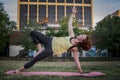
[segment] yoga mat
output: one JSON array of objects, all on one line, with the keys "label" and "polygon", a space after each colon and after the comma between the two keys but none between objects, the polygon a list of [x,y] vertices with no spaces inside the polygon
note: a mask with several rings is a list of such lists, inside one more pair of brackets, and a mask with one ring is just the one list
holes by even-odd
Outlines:
[{"label": "yoga mat", "polygon": [[[78,76],[91,77],[98,76],[102,76],[107,75],[105,73],[94,71],[87,73],[82,73],[82,74],[78,72],[22,72],[19,74],[26,76],[39,75],[43,75],[56,76]],[[10,70],[4,73],[7,74],[12,74],[10,75],[15,74],[14,72],[14,70]]]}]

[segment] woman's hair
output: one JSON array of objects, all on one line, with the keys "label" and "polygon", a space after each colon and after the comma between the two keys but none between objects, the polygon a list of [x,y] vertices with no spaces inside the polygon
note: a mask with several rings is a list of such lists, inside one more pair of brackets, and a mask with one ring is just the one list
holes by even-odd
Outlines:
[{"label": "woman's hair", "polygon": [[87,35],[86,39],[84,39],[81,43],[80,41],[79,45],[83,50],[87,51],[91,48],[92,44],[92,42],[90,38],[91,37]]}]

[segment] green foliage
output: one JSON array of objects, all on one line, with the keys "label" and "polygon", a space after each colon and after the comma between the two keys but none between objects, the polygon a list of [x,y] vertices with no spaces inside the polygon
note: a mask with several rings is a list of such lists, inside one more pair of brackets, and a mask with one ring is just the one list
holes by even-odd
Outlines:
[{"label": "green foliage", "polygon": [[[51,36],[50,35],[61,37],[59,36],[68,36],[68,23],[69,17],[65,17],[61,19],[59,23],[60,25],[60,27],[58,31],[56,31],[51,28],[47,28],[48,32],[47,33],[47,35]],[[92,32],[85,30],[83,30],[78,28],[78,21],[75,19],[73,23],[73,28],[75,35],[84,34],[90,34]]]},{"label": "green foliage", "polygon": [[66,26],[61,26],[56,34],[58,37],[63,36],[68,36],[68,30]]},{"label": "green foliage", "polygon": [[43,30],[43,26],[41,26],[34,21],[30,21],[28,25],[27,26],[22,28],[21,31],[23,35],[21,38],[16,41],[16,43],[22,46],[23,48],[24,46],[24,50],[26,53],[31,49],[32,50],[36,50],[35,45],[34,45],[32,40],[30,36],[30,32],[33,30],[42,31]]},{"label": "green foliage", "polygon": [[6,44],[9,43],[9,34],[11,30],[16,29],[16,23],[14,21],[10,21],[9,18],[9,17],[5,10],[4,9],[3,3],[1,1],[0,4],[0,53],[2,53],[4,48],[5,48]]},{"label": "green foliage", "polygon": [[95,40],[95,45],[100,48],[111,50],[119,50],[120,48],[120,17],[116,16],[112,16],[114,17],[108,17],[99,22],[96,27],[94,33],[93,31],[93,36]]},{"label": "green foliage", "polygon": [[67,27],[68,26],[68,22],[69,18],[67,15],[67,17],[63,17],[60,21],[59,23],[61,27]]},{"label": "green foliage", "polygon": [[82,29],[80,29],[76,27],[74,28],[73,29],[75,33],[75,35],[84,34],[90,35],[91,33],[91,31]]}]

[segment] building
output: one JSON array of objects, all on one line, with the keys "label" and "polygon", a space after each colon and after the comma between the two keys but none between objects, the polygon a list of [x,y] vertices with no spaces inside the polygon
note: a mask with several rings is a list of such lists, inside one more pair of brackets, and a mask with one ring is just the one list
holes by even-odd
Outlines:
[{"label": "building", "polygon": [[120,10],[118,10],[114,12],[113,13],[108,15],[104,17],[104,19],[109,17],[118,16],[120,17]]},{"label": "building", "polygon": [[119,16],[120,18],[120,10],[115,11],[114,13],[110,14],[114,16]]},{"label": "building", "polygon": [[19,30],[23,27],[27,25],[25,24],[29,24],[30,21],[34,21],[39,22],[43,21],[46,18],[48,18],[48,25],[58,27],[59,25],[58,23],[61,18],[68,16],[70,16],[71,12],[72,12],[71,8],[74,6],[76,7],[78,12],[77,11],[76,17],[78,21],[80,26],[79,27],[86,29],[90,28],[88,27],[93,27],[93,0],[18,0],[18,6],[17,23],[17,29]]}]

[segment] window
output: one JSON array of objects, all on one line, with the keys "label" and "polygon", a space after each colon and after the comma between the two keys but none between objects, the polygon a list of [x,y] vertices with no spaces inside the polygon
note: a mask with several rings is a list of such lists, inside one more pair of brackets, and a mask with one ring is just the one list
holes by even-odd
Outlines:
[{"label": "window", "polygon": [[84,3],[87,4],[91,4],[91,0],[84,0]]},{"label": "window", "polygon": [[75,3],[82,3],[82,0],[75,0]]},{"label": "window", "polygon": [[36,21],[37,13],[37,5],[30,5],[30,21]]},{"label": "window", "polygon": [[91,7],[84,7],[84,14],[85,26],[87,27],[89,27],[93,24],[89,22],[92,22],[91,11]]},{"label": "window", "polygon": [[66,3],[73,3],[73,0],[66,0]]},{"label": "window", "polygon": [[76,7],[78,12],[77,11],[76,16],[77,20],[82,20],[82,7],[80,6],[78,6]]},{"label": "window", "polygon": [[57,0],[58,3],[64,3],[64,0]]},{"label": "window", "polygon": [[46,2],[46,0],[39,0],[39,2]]},{"label": "window", "polygon": [[27,5],[20,5],[20,27],[25,27],[27,24],[27,12],[28,8]]},{"label": "window", "polygon": [[48,8],[48,18],[50,22],[55,22],[55,6],[53,5],[49,5]]},{"label": "window", "polygon": [[28,0],[19,0],[22,2],[28,2]]},{"label": "window", "polygon": [[30,2],[37,2],[37,0],[30,0]]},{"label": "window", "polygon": [[66,6],[66,12],[67,16],[70,16],[72,12],[72,7],[74,6]]},{"label": "window", "polygon": [[55,2],[55,0],[48,0],[48,2]]},{"label": "window", "polygon": [[46,16],[46,5],[40,5],[39,8],[39,21],[42,21]]},{"label": "window", "polygon": [[58,10],[57,12],[58,16],[58,21],[60,21],[60,19],[64,17],[64,6],[57,6],[57,10]]}]

